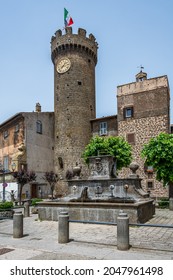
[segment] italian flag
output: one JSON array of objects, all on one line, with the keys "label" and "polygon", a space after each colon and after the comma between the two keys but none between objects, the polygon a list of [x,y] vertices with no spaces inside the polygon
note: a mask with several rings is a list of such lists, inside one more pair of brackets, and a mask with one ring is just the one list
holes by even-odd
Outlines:
[{"label": "italian flag", "polygon": [[74,23],[72,18],[71,17],[69,13],[66,9],[65,7],[64,10],[64,21],[65,27],[67,27],[73,24]]}]

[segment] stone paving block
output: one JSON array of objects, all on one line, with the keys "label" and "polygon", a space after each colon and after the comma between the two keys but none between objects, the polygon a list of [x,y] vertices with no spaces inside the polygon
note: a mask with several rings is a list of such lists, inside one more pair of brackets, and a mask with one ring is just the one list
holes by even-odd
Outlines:
[{"label": "stone paving block", "polygon": [[[70,242],[62,246],[58,242],[58,222],[54,221],[40,221],[36,219],[37,215],[33,215],[24,219],[24,237],[19,240],[12,239],[12,220],[6,220],[0,223],[0,249],[5,247],[14,249],[14,252],[9,252],[0,256],[0,259],[39,259],[45,255],[45,260],[52,256],[52,259],[61,259],[65,258],[70,259],[141,259],[173,259],[173,229],[167,228],[130,227],[130,242],[131,248],[128,250],[126,255],[117,250],[117,235],[116,226],[111,226],[103,225],[70,223]],[[173,224],[173,213],[168,210],[163,210],[159,211],[156,211],[156,216],[149,222],[157,224],[161,217],[164,224]]]}]

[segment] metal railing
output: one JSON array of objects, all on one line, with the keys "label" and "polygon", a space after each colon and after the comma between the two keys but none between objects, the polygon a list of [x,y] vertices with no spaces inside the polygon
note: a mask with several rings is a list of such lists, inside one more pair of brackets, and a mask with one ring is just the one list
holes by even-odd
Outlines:
[{"label": "metal railing", "polygon": [[[157,224],[151,224],[135,223],[129,223],[129,226],[142,227],[142,226],[145,227],[154,227],[169,228],[173,228],[173,225]],[[76,223],[92,224],[108,225],[113,225],[117,226],[117,223],[109,222],[102,222],[94,221],[78,220],[69,220],[69,222]]]},{"label": "metal railing", "polygon": [[144,223],[146,224],[140,223],[129,223],[129,218],[127,214],[122,211],[124,210],[120,210],[119,214],[117,217],[117,223],[111,222],[90,221],[82,220],[77,220],[69,219],[69,217],[68,212],[62,212],[59,214],[58,233],[58,239],[59,243],[65,243],[69,242],[69,223],[78,223],[89,224],[104,225],[108,225],[117,226],[117,249],[120,250],[127,250],[130,248],[129,239],[129,227],[151,227],[168,228],[173,229],[173,225],[158,224],[154,224]]}]

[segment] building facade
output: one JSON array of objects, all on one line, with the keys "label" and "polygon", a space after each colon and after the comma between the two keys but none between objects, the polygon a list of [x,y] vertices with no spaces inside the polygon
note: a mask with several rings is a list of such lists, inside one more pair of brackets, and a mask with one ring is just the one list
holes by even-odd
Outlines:
[{"label": "building facade", "polygon": [[[37,103],[35,112],[22,112],[17,114],[11,118],[0,125],[0,162],[3,167],[4,171],[8,172],[12,171],[15,165],[15,171],[23,169],[30,171],[34,171],[37,176],[36,182],[26,188],[24,188],[23,192],[27,192],[30,197],[36,197],[40,196],[45,197],[51,192],[47,186],[46,182],[42,179],[45,172],[54,170],[54,113],[50,112],[41,112],[41,107]],[[9,173],[9,175],[6,175],[6,182],[9,183],[13,180]],[[1,180],[2,182],[2,175]]]},{"label": "building facade", "polygon": [[[91,33],[87,38],[86,30],[79,28],[77,34],[73,34],[71,27],[67,27],[64,36],[59,29],[52,38],[51,43],[51,56],[54,67],[54,112],[42,112],[38,103],[35,112],[27,113],[20,113],[11,118],[0,125],[0,160],[6,169],[10,169],[11,164],[15,161],[18,171],[23,165],[28,170],[33,170],[38,174],[37,185],[30,188],[30,196],[39,196],[39,189],[45,198],[48,193],[41,179],[44,172],[49,171],[53,171],[58,174],[59,179],[56,189],[57,193],[65,194],[67,185],[66,178],[67,172],[77,166],[81,167],[83,177],[88,176],[88,168],[84,163],[81,157],[85,147],[89,142],[91,137],[98,135],[103,137],[110,136],[122,136],[132,145],[133,153],[133,160],[139,164],[138,174],[142,179],[142,183],[143,187],[146,191],[150,191],[153,197],[167,196],[168,192],[156,179],[152,167],[146,166],[140,155],[143,145],[161,132],[171,133],[172,126],[170,124],[170,96],[169,85],[167,76],[157,77],[148,79],[146,74],[142,70],[137,74],[134,82],[118,86],[117,89],[117,115],[109,116],[100,118],[96,118],[95,83],[95,67],[97,63],[97,55],[98,45],[94,36]],[[128,169],[123,169],[119,174],[120,178],[128,176]]]},{"label": "building facade", "polygon": [[[151,191],[152,195],[156,197],[161,196],[167,196],[167,189],[162,187],[162,184],[156,180],[152,167],[145,166],[145,162],[141,157],[141,151],[143,147],[152,137],[156,137],[160,132],[170,133],[170,96],[168,78],[165,76],[148,79],[146,73],[141,71],[136,77],[136,82],[119,86],[117,89],[117,107],[118,135],[122,136],[133,146],[133,159],[139,164],[139,168],[138,172],[140,177],[144,180],[142,182],[143,188],[147,191]],[[128,170],[121,172],[124,176],[128,174]]]},{"label": "building facade", "polygon": [[91,122],[91,127],[92,135],[93,137],[97,135],[100,136],[118,136],[118,128],[117,115],[112,115],[114,116],[109,116],[100,118],[92,119]]},{"label": "building facade", "polygon": [[[136,81],[128,84],[121,85],[117,87],[117,115],[108,117],[98,118],[91,121],[91,125],[93,136],[99,135],[100,136],[121,136],[132,146],[133,160],[139,164],[138,174],[142,180],[142,186],[145,191],[149,191],[154,198],[168,196],[168,189],[164,187],[161,183],[156,180],[156,177],[152,166],[146,166],[144,161],[141,157],[141,151],[143,147],[152,137],[156,137],[160,132],[171,133],[172,126],[170,124],[170,93],[168,80],[167,76],[165,76],[147,79],[147,74],[141,71],[136,76]],[[118,175],[120,177],[127,177],[130,171],[128,168],[124,168]]]}]

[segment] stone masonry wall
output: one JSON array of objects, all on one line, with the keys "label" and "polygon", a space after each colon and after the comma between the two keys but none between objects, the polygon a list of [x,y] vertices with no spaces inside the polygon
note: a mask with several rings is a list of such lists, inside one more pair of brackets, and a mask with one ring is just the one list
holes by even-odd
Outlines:
[{"label": "stone masonry wall", "polygon": [[[95,66],[97,62],[97,50],[98,46],[93,35],[91,33],[88,38],[84,29],[78,28],[78,34],[72,34],[72,28],[67,28],[64,36],[60,30],[52,38],[51,46],[52,48],[52,60],[54,64],[54,95],[55,129],[55,143],[54,156],[55,170],[61,179],[58,183],[58,188],[63,190],[65,188],[66,172],[78,165],[82,167],[82,174],[85,176],[88,170],[81,157],[85,147],[88,143],[91,137],[91,128],[90,119],[95,118]],[[71,66],[69,70],[62,74],[57,72],[56,66],[60,59],[67,57],[71,61]]]},{"label": "stone masonry wall", "polygon": [[[133,119],[127,121],[123,121],[119,122],[118,127],[119,135],[124,137],[126,139],[128,133],[134,133],[135,137],[135,142],[133,146],[132,144],[133,152],[133,160],[137,162],[140,166],[137,172],[138,175],[143,179],[142,183],[142,187],[143,187],[145,191],[148,191],[147,186],[146,188],[147,181],[153,181],[154,185],[154,186],[151,190],[151,195],[155,197],[167,196],[168,194],[168,190],[160,183],[155,179],[155,175],[150,174],[149,177],[144,171],[144,161],[141,157],[140,155],[142,148],[144,144],[148,143],[149,139],[158,135],[161,131],[163,132],[167,132],[167,124],[169,120],[167,115],[163,115],[163,116],[152,117],[137,119]],[[120,178],[125,176],[125,177],[129,175],[129,169],[125,168],[119,173]]]}]

